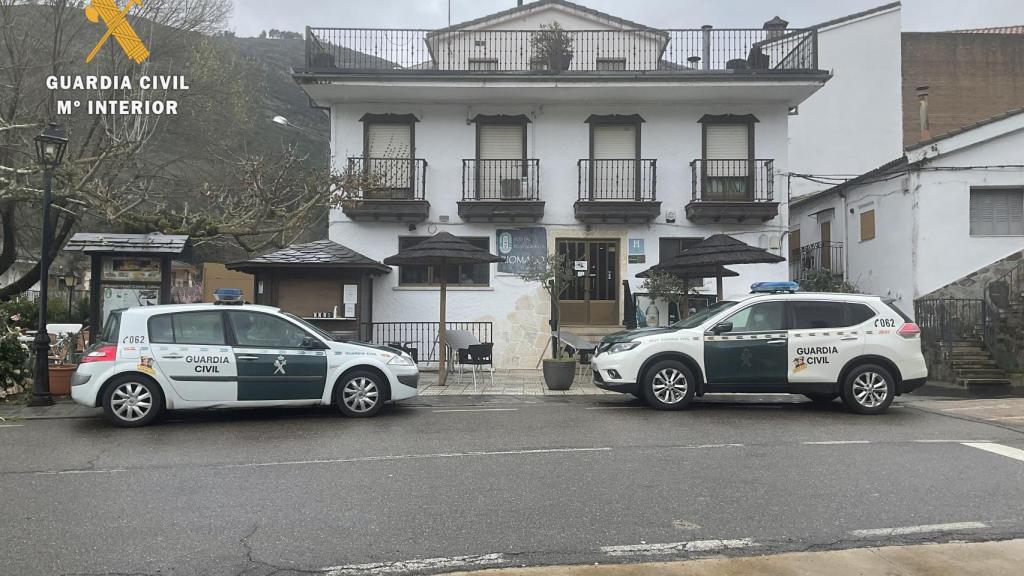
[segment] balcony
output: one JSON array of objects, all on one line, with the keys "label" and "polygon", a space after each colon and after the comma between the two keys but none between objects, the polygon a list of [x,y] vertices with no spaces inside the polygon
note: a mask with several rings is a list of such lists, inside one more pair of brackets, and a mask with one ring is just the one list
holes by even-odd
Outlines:
[{"label": "balcony", "polygon": [[348,173],[354,180],[358,191],[350,195],[342,204],[343,213],[354,221],[379,221],[416,223],[426,220],[429,214],[429,204],[425,199],[425,175],[427,163],[424,159],[396,158],[374,158],[348,157]]},{"label": "balcony", "polygon": [[539,159],[463,159],[463,198],[458,204],[458,213],[462,220],[476,222],[536,222],[543,216],[544,202],[539,199]]},{"label": "balcony", "polygon": [[538,30],[406,29],[306,28],[305,72],[356,73],[381,72],[424,75],[439,72],[486,75],[507,73],[568,74],[657,72],[667,74],[722,73],[732,74],[817,72],[817,31],[813,29],[768,30],[762,29],[681,29],[565,30],[566,42],[572,48],[555,58],[539,58],[533,39],[542,32]]},{"label": "balcony", "polygon": [[821,271],[831,272],[835,276],[843,277],[843,242],[818,242],[797,248],[790,251],[790,278],[798,281],[813,273]]},{"label": "balcony", "polygon": [[749,221],[767,222],[778,215],[778,203],[773,196],[774,176],[773,160],[768,159],[716,160],[699,160],[691,162],[693,189],[692,200],[686,207],[687,218],[694,223],[741,223]]},{"label": "balcony", "polygon": [[578,199],[574,206],[576,219],[586,223],[618,223],[649,222],[659,215],[661,203],[656,200],[656,159],[579,159],[578,164]]}]

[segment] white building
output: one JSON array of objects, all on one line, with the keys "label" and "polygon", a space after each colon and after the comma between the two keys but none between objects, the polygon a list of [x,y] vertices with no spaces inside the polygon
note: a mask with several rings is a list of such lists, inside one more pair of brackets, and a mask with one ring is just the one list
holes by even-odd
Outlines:
[{"label": "white building", "polygon": [[846,247],[840,261],[831,262],[832,269],[845,275],[864,292],[893,297],[904,312],[913,316],[915,300],[943,293],[947,297],[982,299],[985,282],[963,281],[966,277],[984,275],[995,277],[1016,265],[1024,246],[1024,165],[1020,151],[1024,148],[1024,110],[1016,110],[907,147],[904,155],[841,185],[790,202],[791,225],[803,231],[824,229]]},{"label": "white building", "polygon": [[[369,176],[358,200],[332,212],[329,238],[377,261],[436,232],[447,231],[509,258],[509,263],[449,270],[448,319],[492,323],[497,366],[534,368],[548,343],[549,300],[540,286],[522,283],[512,271],[520,258],[547,253],[567,254],[580,268],[579,281],[562,296],[563,324],[610,330],[622,323],[625,279],[636,293],[642,284],[634,275],[713,233],[723,233],[782,254],[788,224],[780,206],[787,194],[789,109],[800,106],[831,78],[817,64],[817,30],[786,30],[776,21],[750,30],[666,30],[651,28],[561,0],[542,0],[437,31],[307,29],[307,64],[293,76],[318,105],[330,108],[333,168]],[[403,267],[372,282],[372,322],[437,322],[437,280],[427,268]],[[786,264],[738,267],[739,277],[726,280],[726,292],[746,291],[752,281],[787,278]],[[666,324],[669,311],[662,309],[658,322]],[[556,21],[564,31],[543,29]]]}]

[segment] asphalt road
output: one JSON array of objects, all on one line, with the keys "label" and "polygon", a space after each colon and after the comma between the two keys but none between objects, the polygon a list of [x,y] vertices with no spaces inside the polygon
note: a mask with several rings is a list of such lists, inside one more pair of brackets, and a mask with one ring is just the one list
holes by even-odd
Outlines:
[{"label": "asphalt road", "polygon": [[1005,539],[1024,536],[1024,464],[1012,450],[1024,449],[1024,431],[920,409],[900,399],[886,416],[866,417],[784,396],[757,401],[723,395],[680,413],[652,412],[626,397],[419,398],[368,420],[347,420],[328,410],[252,411],[173,415],[158,426],[135,430],[118,430],[97,419],[22,421],[0,427],[0,572],[7,574],[376,574],[430,573],[463,567],[668,560],[720,553],[741,555],[928,541]]}]

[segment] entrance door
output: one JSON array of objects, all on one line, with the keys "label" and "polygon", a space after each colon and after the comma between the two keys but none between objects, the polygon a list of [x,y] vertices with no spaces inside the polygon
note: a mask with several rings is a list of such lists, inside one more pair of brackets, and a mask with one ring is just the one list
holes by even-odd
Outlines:
[{"label": "entrance door", "polygon": [[619,323],[618,288],[618,240],[585,240],[561,239],[557,241],[559,255],[564,255],[576,271],[575,280],[560,294],[561,324],[570,324],[615,325]]}]

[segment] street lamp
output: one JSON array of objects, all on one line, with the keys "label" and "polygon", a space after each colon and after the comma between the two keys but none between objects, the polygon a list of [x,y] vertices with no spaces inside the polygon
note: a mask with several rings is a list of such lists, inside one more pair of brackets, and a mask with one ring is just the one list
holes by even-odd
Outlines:
[{"label": "street lamp", "polygon": [[51,241],[50,220],[51,192],[53,171],[59,166],[63,158],[68,142],[66,131],[62,126],[51,122],[35,139],[37,160],[43,170],[42,233],[40,261],[39,320],[34,345],[36,352],[35,373],[33,387],[33,395],[29,402],[29,406],[42,406],[54,404],[49,389],[48,361],[50,348],[47,320],[49,254]]},{"label": "street lamp", "polygon": [[78,277],[74,270],[69,268],[68,272],[64,273],[62,279],[68,291],[68,305],[67,309],[66,320],[70,323],[72,316],[72,312],[74,288],[77,283]]},{"label": "street lamp", "polygon": [[294,124],[292,123],[286,118],[280,115],[276,115],[271,119],[275,124],[294,129],[312,138],[320,140],[324,142],[330,142],[329,138],[325,137],[310,130]]}]

